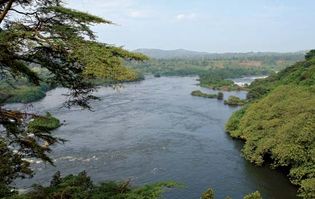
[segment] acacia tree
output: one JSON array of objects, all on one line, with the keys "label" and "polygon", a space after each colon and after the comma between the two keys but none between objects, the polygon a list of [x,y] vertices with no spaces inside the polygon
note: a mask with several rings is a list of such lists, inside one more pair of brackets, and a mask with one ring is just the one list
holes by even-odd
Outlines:
[{"label": "acacia tree", "polygon": [[[66,103],[67,106],[78,105],[84,108],[89,108],[89,100],[97,98],[90,93],[96,89],[91,80],[97,77],[104,78],[114,81],[120,81],[129,76],[131,72],[123,66],[123,59],[142,60],[146,58],[142,55],[129,52],[118,47],[97,42],[95,34],[91,31],[90,26],[94,24],[111,24],[111,22],[96,16],[64,7],[61,0],[0,0],[0,70],[2,78],[24,76],[31,83],[38,86],[43,80],[51,84],[56,84],[69,89],[69,98]],[[0,193],[17,178],[31,177],[33,173],[26,158],[38,158],[46,162],[53,164],[48,154],[51,150],[51,146],[63,141],[51,134],[50,129],[43,126],[30,126],[30,122],[35,118],[40,118],[45,116],[5,109],[3,105],[10,96],[5,93],[0,93],[1,102],[0,113]],[[49,72],[48,78],[44,80],[40,78],[38,74],[32,70],[32,66],[41,67]]]}]

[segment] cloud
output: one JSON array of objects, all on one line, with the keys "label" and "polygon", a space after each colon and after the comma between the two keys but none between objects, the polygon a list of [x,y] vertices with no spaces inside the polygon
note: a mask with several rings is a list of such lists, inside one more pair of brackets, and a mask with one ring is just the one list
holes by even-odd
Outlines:
[{"label": "cloud", "polygon": [[181,14],[176,15],[176,19],[179,21],[184,20],[191,20],[196,18],[196,14],[195,13],[191,13],[185,14],[181,13]]},{"label": "cloud", "polygon": [[136,10],[131,10],[133,11],[129,11],[128,16],[134,18],[145,18],[150,16],[150,13],[148,11]]}]

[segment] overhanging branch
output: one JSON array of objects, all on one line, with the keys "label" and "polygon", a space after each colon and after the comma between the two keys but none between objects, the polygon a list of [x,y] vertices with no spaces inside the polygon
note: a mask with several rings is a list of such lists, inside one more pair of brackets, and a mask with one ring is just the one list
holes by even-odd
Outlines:
[{"label": "overhanging branch", "polygon": [[7,4],[2,12],[1,11],[0,18],[0,25],[6,16],[8,12],[11,8],[13,4],[14,0],[9,0],[8,4]]}]

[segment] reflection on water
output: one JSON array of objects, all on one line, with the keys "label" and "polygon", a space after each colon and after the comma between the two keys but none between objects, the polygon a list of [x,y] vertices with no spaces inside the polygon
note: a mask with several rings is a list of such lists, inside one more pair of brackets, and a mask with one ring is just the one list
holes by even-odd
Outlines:
[{"label": "reflection on water", "polygon": [[[59,170],[64,174],[75,173],[85,170],[90,174],[95,181],[112,180],[124,180],[131,178],[135,184],[139,184],[169,180],[174,180],[186,184],[187,188],[175,190],[164,195],[169,199],[199,198],[201,193],[211,186],[215,189],[218,198],[223,198],[228,195],[234,198],[241,198],[244,194],[258,190],[268,199],[277,198],[295,198],[296,190],[283,175],[267,168],[254,167],[242,158],[240,153],[241,143],[230,138],[224,131],[224,125],[229,117],[236,109],[224,105],[221,101],[190,96],[191,91],[198,89],[196,78],[190,77],[165,77],[161,78],[153,78],[137,83],[128,84],[123,88],[116,90],[109,88],[101,88],[97,94],[103,100],[93,102],[94,111],[60,108],[64,99],[62,93],[66,91],[60,88],[50,92],[45,99],[32,105],[29,110],[49,111],[66,123],[54,133],[68,141],[65,145],[56,146],[52,155],[57,167],[41,164],[33,164],[37,174],[32,180],[24,180],[16,183],[21,187],[27,187],[33,183],[47,183],[55,171]],[[244,98],[247,93],[241,92],[225,93],[225,98],[232,94]],[[20,105],[9,105],[15,108],[25,108]],[[216,92],[206,89],[200,89],[206,92]]]}]

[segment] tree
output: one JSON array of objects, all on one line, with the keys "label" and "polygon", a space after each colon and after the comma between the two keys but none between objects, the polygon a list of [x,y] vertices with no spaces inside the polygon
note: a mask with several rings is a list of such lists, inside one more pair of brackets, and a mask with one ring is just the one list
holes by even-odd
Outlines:
[{"label": "tree", "polygon": [[224,94],[222,92],[218,92],[217,100],[218,99],[219,100],[223,100],[224,98]]},{"label": "tree", "polygon": [[[123,66],[123,60],[142,60],[147,58],[143,55],[132,53],[117,47],[96,41],[96,36],[89,27],[94,24],[113,24],[111,22],[96,16],[64,7],[61,0],[0,0],[0,66],[1,78],[14,77],[26,77],[31,84],[38,85],[44,81],[50,84],[56,84],[69,89],[68,99],[65,106],[79,105],[84,108],[90,108],[89,101],[97,98],[90,93],[96,89],[91,80],[98,77],[118,82],[130,75],[130,71]],[[0,93],[0,123],[1,127],[0,138],[0,190],[4,190],[4,186],[9,185],[14,179],[19,178],[31,177],[33,173],[26,158],[38,158],[53,165],[53,163],[48,154],[51,150],[51,146],[64,141],[52,135],[49,128],[41,125],[30,128],[29,124],[32,120],[47,117],[30,113],[9,110],[2,107],[9,97],[6,93]],[[48,70],[49,77],[45,81],[32,69],[33,65]]]},{"label": "tree", "polygon": [[308,60],[309,60],[315,57],[315,50],[313,49],[314,50],[310,50],[307,54],[306,52],[305,59]]},{"label": "tree", "polygon": [[214,199],[215,198],[214,194],[214,190],[210,188],[208,190],[202,194],[201,199]]},{"label": "tree", "polygon": [[109,181],[98,184],[94,183],[89,176],[88,177],[85,171],[84,171],[76,175],[70,175],[63,177],[60,176],[60,173],[56,173],[52,181],[49,186],[45,187],[41,185],[34,185],[32,189],[28,193],[17,195],[11,197],[7,197],[7,199],[27,199],[58,198],[64,198],[97,199],[101,198],[116,199],[156,199],[161,198],[162,194],[170,189],[179,186],[173,182],[162,182],[144,186],[140,187],[134,187],[130,185],[130,181],[123,182],[119,183]]},{"label": "tree", "polygon": [[244,199],[262,199],[262,197],[260,193],[261,192],[256,191],[256,192],[249,194],[245,196],[244,195]]}]

